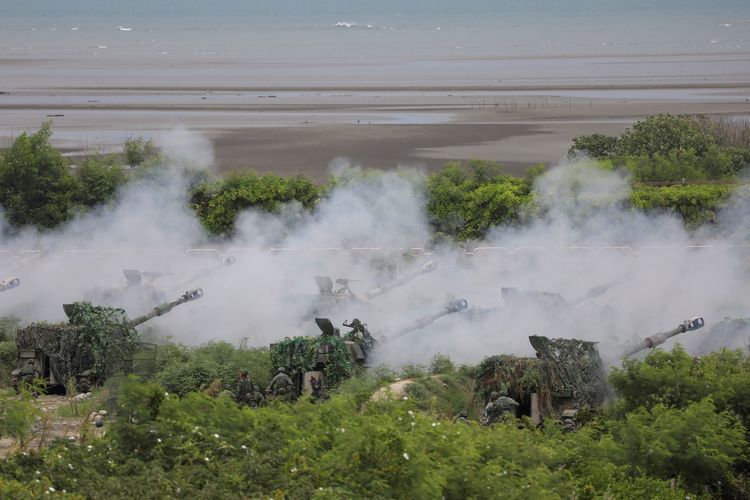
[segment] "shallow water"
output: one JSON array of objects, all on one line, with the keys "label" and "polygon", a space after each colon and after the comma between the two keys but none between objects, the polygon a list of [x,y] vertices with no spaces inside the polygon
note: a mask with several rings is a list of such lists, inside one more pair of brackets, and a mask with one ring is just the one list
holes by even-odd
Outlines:
[{"label": "shallow water", "polygon": [[616,2],[596,0],[467,0],[460,2],[441,0],[318,0],[277,0],[273,2],[253,0],[133,0],[116,5],[98,0],[3,0],[0,6],[0,57],[110,56],[133,56],[159,58],[186,57],[210,60],[218,58],[239,61],[291,62],[300,63],[322,60],[343,62],[361,58],[389,61],[417,58],[582,55],[617,55],[739,52],[750,50],[750,2],[738,0],[677,0]]}]

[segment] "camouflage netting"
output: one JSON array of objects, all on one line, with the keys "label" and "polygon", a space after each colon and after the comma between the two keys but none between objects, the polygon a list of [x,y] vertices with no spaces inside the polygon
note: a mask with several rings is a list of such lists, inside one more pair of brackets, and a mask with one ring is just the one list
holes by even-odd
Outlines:
[{"label": "camouflage netting", "polygon": [[325,382],[328,387],[333,387],[354,374],[355,368],[350,359],[348,351],[343,339],[336,336],[301,337],[287,338],[272,346],[270,354],[272,365],[275,368],[283,366],[287,368],[289,376],[294,379],[298,376],[315,369],[318,352],[321,345],[326,344],[332,346],[332,351],[329,355],[331,360],[326,364],[324,371]]},{"label": "camouflage netting", "polygon": [[531,393],[537,393],[541,407],[545,412],[554,410],[554,397],[573,397],[580,406],[596,407],[601,404],[607,395],[607,387],[602,365],[595,343],[569,339],[552,339],[534,336],[529,339],[539,354],[538,358],[522,358],[506,355],[488,357],[480,364],[478,377],[480,390],[485,401],[489,398],[491,392],[499,389],[503,386],[507,387],[510,396],[520,400],[526,400]]},{"label": "camouflage netting", "polygon": [[20,349],[40,349],[49,356],[51,370],[57,380],[65,384],[73,376],[87,370],[91,370],[93,380],[100,380],[104,379],[107,347],[116,343],[134,343],[138,340],[136,331],[128,325],[124,311],[119,309],[95,306],[88,302],[74,303],[69,318],[69,324],[62,323],[54,324],[42,322],[32,324],[17,333],[17,344]]},{"label": "camouflage netting", "polygon": [[529,340],[538,353],[539,357],[544,360],[545,378],[554,394],[566,395],[569,393],[578,403],[580,407],[586,406],[595,407],[601,404],[607,396],[607,385],[602,363],[595,342],[590,342],[573,339],[550,339],[540,336],[530,336]]},{"label": "camouflage netting", "polygon": [[496,391],[505,386],[508,390],[510,396],[519,399],[526,399],[532,393],[538,393],[541,401],[551,403],[551,397],[548,384],[545,384],[545,373],[544,368],[540,360],[531,358],[521,358],[509,355],[496,355],[484,359],[479,366],[478,386],[482,392],[483,401],[487,401],[492,391]]}]

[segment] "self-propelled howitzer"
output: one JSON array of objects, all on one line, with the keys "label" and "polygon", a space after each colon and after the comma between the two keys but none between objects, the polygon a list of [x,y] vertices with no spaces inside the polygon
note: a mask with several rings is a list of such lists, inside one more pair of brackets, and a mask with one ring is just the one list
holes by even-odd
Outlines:
[{"label": "self-propelled howitzer", "polygon": [[[543,418],[562,415],[565,411],[574,416],[578,409],[599,407],[610,396],[605,367],[600,357],[596,342],[565,338],[549,338],[542,336],[530,336],[529,340],[536,353],[535,357],[518,357],[510,355],[501,355],[486,357],[479,365],[478,386],[482,399],[486,400],[491,392],[505,387],[511,397],[520,403],[519,414],[529,416],[537,425]],[[663,344],[666,340],[678,334],[699,329],[705,324],[702,318],[694,318],[685,321],[672,330],[655,334],[644,339],[637,344],[622,351],[624,356],[630,356],[642,350]]]},{"label": "self-propelled howitzer", "polygon": [[[112,370],[110,364],[117,363],[126,371],[132,370],[133,353],[147,346],[139,340],[135,327],[155,317],[164,315],[180,304],[199,299],[204,294],[200,288],[187,292],[174,301],[160,304],[147,313],[131,320],[127,319],[123,310],[109,307],[94,306],[88,302],[67,304],[62,307],[69,319],[68,323],[51,324],[46,322],[33,323],[17,332],[16,341],[18,352],[17,369],[13,371],[14,385],[18,383],[18,379],[21,369],[32,361],[36,372],[48,388],[65,387],[72,379],[79,388],[101,384]],[[153,346],[149,344],[147,348],[155,354]]]},{"label": "self-propelled howitzer", "polygon": [[425,328],[441,317],[464,310],[467,306],[467,300],[459,299],[451,302],[436,313],[424,316],[406,326],[394,331],[387,332],[378,339],[370,334],[366,324],[356,319],[344,324],[350,331],[343,334],[335,328],[329,318],[314,318],[321,331],[321,336],[303,336],[287,338],[280,342],[271,344],[270,349],[273,368],[285,367],[293,383],[296,396],[312,389],[313,383],[321,384],[326,388],[333,387],[366,365],[369,353],[380,342],[389,341],[413,331]]}]

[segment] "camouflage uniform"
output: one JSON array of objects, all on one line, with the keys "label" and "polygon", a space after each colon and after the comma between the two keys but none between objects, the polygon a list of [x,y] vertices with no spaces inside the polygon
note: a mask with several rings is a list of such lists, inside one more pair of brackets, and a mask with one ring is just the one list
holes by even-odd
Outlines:
[{"label": "camouflage uniform", "polygon": [[89,392],[93,384],[93,374],[92,370],[85,370],[79,374],[76,378],[76,391],[79,393],[84,393]]},{"label": "camouflage uniform", "polygon": [[33,387],[33,383],[34,379],[40,377],[40,373],[36,368],[33,360],[29,359],[26,365],[18,372],[17,379],[17,383],[14,387],[16,392],[20,392],[21,388],[25,386],[28,387]]},{"label": "camouflage uniform", "polygon": [[271,381],[266,391],[267,394],[271,394],[275,397],[280,396],[287,401],[291,401],[295,398],[293,381],[291,379],[286,373],[284,368],[280,367],[277,371],[277,373]]},{"label": "camouflage uniform", "polygon": [[507,396],[507,389],[501,389],[500,393],[493,391],[490,398],[490,402],[486,406],[480,423],[485,426],[495,423],[497,420],[506,415],[511,415],[515,417],[515,408],[519,406],[519,403]]},{"label": "camouflage uniform", "polygon": [[317,378],[311,375],[310,382],[312,393],[312,397],[314,401],[318,401],[326,399],[328,397],[325,393],[323,386],[322,376]]},{"label": "camouflage uniform", "polygon": [[265,398],[263,395],[260,385],[254,382],[251,382],[252,388],[252,395],[251,393],[252,402],[251,406],[257,407],[261,406],[265,402]]},{"label": "camouflage uniform", "polygon": [[253,392],[253,386],[252,382],[248,378],[248,370],[243,370],[240,375],[235,394],[235,400],[238,404],[243,405],[251,405],[252,398]]}]

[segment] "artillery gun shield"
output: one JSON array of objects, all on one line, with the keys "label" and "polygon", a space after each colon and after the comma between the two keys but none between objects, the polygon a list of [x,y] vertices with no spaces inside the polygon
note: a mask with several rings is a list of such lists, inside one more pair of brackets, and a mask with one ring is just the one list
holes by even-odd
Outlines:
[{"label": "artillery gun shield", "polygon": [[332,324],[329,318],[315,318],[315,321],[319,328],[323,333],[325,335],[332,336],[336,336],[336,331]]}]

